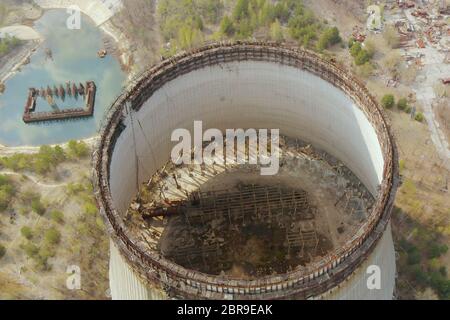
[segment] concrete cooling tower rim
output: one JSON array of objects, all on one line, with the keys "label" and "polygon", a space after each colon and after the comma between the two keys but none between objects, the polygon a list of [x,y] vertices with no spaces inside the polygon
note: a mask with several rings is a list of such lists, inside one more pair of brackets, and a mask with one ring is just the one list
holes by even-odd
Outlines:
[{"label": "concrete cooling tower rim", "polygon": [[[239,42],[210,44],[190,52],[181,53],[163,61],[143,74],[124,91],[113,104],[105,118],[101,133],[101,138],[93,156],[94,169],[93,174],[95,193],[101,214],[105,219],[109,233],[121,254],[139,277],[147,284],[166,290],[170,290],[183,297],[199,298],[213,298],[229,294],[236,298],[271,298],[301,297],[306,298],[319,295],[337,286],[354,272],[357,267],[368,257],[388,225],[398,183],[398,156],[390,126],[382,109],[363,84],[350,73],[332,61],[325,60],[312,52],[273,43]],[[230,279],[186,269],[164,258],[156,252],[152,251],[125,227],[118,208],[115,207],[110,187],[110,167],[116,143],[124,127],[123,122],[128,113],[127,104],[136,112],[164,85],[181,76],[206,67],[243,61],[264,62],[297,68],[317,76],[336,87],[352,100],[372,125],[377,136],[382,155],[383,165],[383,174],[381,184],[377,187],[376,201],[369,216],[361,229],[343,246],[336,249],[317,262],[311,263],[301,270],[295,270],[281,275],[267,276],[253,280]]]}]

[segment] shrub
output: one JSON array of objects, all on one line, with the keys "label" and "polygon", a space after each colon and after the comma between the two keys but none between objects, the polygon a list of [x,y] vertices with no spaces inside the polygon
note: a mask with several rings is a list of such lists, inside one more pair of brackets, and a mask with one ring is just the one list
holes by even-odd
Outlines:
[{"label": "shrub", "polygon": [[47,230],[44,235],[45,240],[48,244],[55,245],[59,243],[61,238],[61,235],[59,231],[54,228],[51,228]]},{"label": "shrub", "polygon": [[33,232],[31,228],[26,226],[25,226],[21,228],[21,232],[22,236],[29,240],[33,237]]},{"label": "shrub", "polygon": [[388,45],[392,47],[390,48],[397,48],[399,44],[400,40],[397,31],[394,26],[390,25],[388,27],[387,25],[383,33],[383,36]]},{"label": "shrub", "polygon": [[223,10],[224,6],[222,1],[220,0],[203,0],[198,3],[200,7],[204,17],[209,23],[213,23],[213,24],[217,23],[217,22],[221,15],[221,11]]},{"label": "shrub", "polygon": [[1,243],[0,246],[0,260],[6,253],[6,249]]},{"label": "shrub", "polygon": [[405,180],[402,185],[401,190],[403,192],[411,197],[415,197],[417,190],[415,183],[410,179],[405,179]]},{"label": "shrub", "polygon": [[45,206],[44,206],[39,198],[36,198],[32,200],[31,207],[34,212],[41,216],[45,214],[46,210]]},{"label": "shrub", "polygon": [[411,273],[415,280],[419,285],[426,286],[428,282],[429,281],[428,276],[422,269],[420,265],[416,264],[416,265],[411,266]]},{"label": "shrub", "polygon": [[370,57],[371,58],[375,55],[376,49],[376,45],[373,39],[371,38],[369,38],[365,40],[364,45],[365,50],[366,50]]},{"label": "shrub", "polygon": [[39,247],[38,247],[34,244],[30,242],[28,242],[24,244],[23,243],[22,248],[25,252],[27,256],[31,258],[35,257],[38,253],[39,251]]},{"label": "shrub", "polygon": [[194,17],[194,24],[195,28],[201,31],[205,28],[204,27],[203,21],[201,17],[197,15],[197,16]]},{"label": "shrub", "polygon": [[414,265],[420,263],[421,259],[421,254],[419,250],[415,247],[413,249],[408,252],[408,264],[410,265]]},{"label": "shrub", "polygon": [[50,215],[51,219],[56,222],[58,223],[62,223],[64,220],[64,215],[61,211],[55,210],[50,213]]},{"label": "shrub", "polygon": [[447,299],[450,294],[450,280],[448,280],[438,271],[432,271],[429,276],[429,281],[431,286],[436,290],[438,294],[441,299]]},{"label": "shrub", "polygon": [[381,101],[382,106],[387,109],[392,109],[395,104],[395,99],[393,95],[391,94],[388,94],[384,95]]},{"label": "shrub", "polygon": [[270,29],[270,33],[271,39],[272,39],[279,42],[282,41],[283,41],[284,38],[283,33],[280,22],[277,20],[271,25]]},{"label": "shrub", "polygon": [[372,63],[364,63],[364,64],[358,67],[356,71],[358,75],[364,78],[370,77],[373,74],[374,70],[374,65],[373,67]]},{"label": "shrub", "polygon": [[407,109],[408,105],[407,100],[406,98],[403,98],[399,99],[397,103],[397,107],[398,109],[403,111]]},{"label": "shrub", "polygon": [[428,256],[431,259],[437,258],[444,254],[448,251],[448,247],[445,245],[441,245],[437,243],[433,243],[429,249]]},{"label": "shrub", "polygon": [[347,44],[349,49],[352,48],[353,44],[357,41],[352,37],[350,38],[349,39]]},{"label": "shrub", "polygon": [[233,13],[233,20],[238,21],[239,21],[248,17],[249,9],[248,11],[249,5],[249,0],[238,0],[234,8]]},{"label": "shrub", "polygon": [[295,8],[292,8],[292,13],[289,18],[288,24],[290,35],[295,39],[299,40],[303,46],[309,46],[312,40],[315,40],[317,37],[317,33],[321,26],[315,17],[312,11],[304,8],[303,4],[299,1],[292,5]]},{"label": "shrub", "polygon": [[0,176],[0,213],[8,208],[11,201],[12,196],[13,197],[15,193],[15,189],[11,181],[7,176],[1,175]]},{"label": "shrub", "polygon": [[40,271],[46,271],[50,270],[50,267],[47,262],[48,259],[39,255],[34,256],[35,268]]},{"label": "shrub", "polygon": [[326,49],[331,46],[340,42],[341,42],[341,38],[339,34],[339,30],[335,27],[333,27],[325,30],[321,35],[317,43],[317,49],[320,51]]},{"label": "shrub", "polygon": [[220,32],[225,35],[230,36],[231,36],[235,33],[235,29],[231,20],[228,16],[224,16],[221,22],[220,27]]},{"label": "shrub", "polygon": [[357,41],[355,41],[351,47],[350,49],[350,53],[352,56],[352,57],[356,58],[356,57],[361,50],[362,50],[361,45],[362,44]]},{"label": "shrub", "polygon": [[0,163],[5,167],[11,170],[15,171],[30,170],[36,172],[40,174],[46,174],[53,168],[60,163],[65,160],[66,156],[62,148],[58,146],[53,148],[49,146],[41,146],[39,152],[36,154],[15,154],[8,157],[4,157],[0,159]]},{"label": "shrub", "polygon": [[424,113],[418,112],[415,116],[415,120],[419,122],[423,122],[425,118],[423,114]]},{"label": "shrub", "polygon": [[95,216],[97,214],[98,210],[95,204],[91,202],[86,202],[84,206],[84,210],[86,215]]},{"label": "shrub", "polygon": [[45,260],[46,260],[51,257],[54,257],[56,253],[54,249],[50,246],[48,245],[44,245],[39,251],[39,257],[40,257]]},{"label": "shrub", "polygon": [[[19,40],[19,39],[15,37],[11,37],[7,35],[5,38],[1,38],[0,41],[0,57],[7,54],[8,53],[13,49],[18,46],[23,42]],[[0,17],[1,19],[1,14]]]},{"label": "shrub", "polygon": [[76,195],[84,191],[85,191],[85,189],[83,185],[79,183],[69,183],[67,186],[67,193],[70,195]]},{"label": "shrub", "polygon": [[33,200],[38,200],[40,199],[40,195],[32,190],[27,190],[20,194],[20,199],[24,204],[29,205],[31,204]]},{"label": "shrub", "polygon": [[8,208],[10,202],[10,198],[8,194],[4,191],[0,189],[0,212],[2,212]]},{"label": "shrub", "polygon": [[350,53],[352,56],[356,58],[358,54],[359,54],[362,49],[362,47],[360,43],[356,41],[355,40],[352,44],[352,46],[350,48]]},{"label": "shrub", "polygon": [[89,149],[85,142],[82,141],[78,142],[74,140],[70,140],[68,143],[69,152],[73,158],[81,158],[86,157],[89,153]]},{"label": "shrub", "polygon": [[402,173],[405,168],[405,161],[406,160],[403,159],[399,160],[399,165],[400,173]]},{"label": "shrub", "polygon": [[355,58],[355,64],[358,65],[358,66],[363,65],[370,60],[370,56],[368,52],[366,50],[362,49],[363,50],[360,50]]},{"label": "shrub", "polygon": [[407,114],[411,114],[412,110],[412,109],[413,108],[408,105],[405,110],[405,111]]}]

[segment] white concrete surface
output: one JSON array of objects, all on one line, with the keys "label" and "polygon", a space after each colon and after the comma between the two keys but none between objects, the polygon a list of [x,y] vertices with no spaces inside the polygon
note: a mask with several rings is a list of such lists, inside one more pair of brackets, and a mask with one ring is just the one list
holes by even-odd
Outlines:
[{"label": "white concrete surface", "polygon": [[114,300],[162,300],[167,298],[164,292],[154,289],[146,287],[142,282],[134,273],[127,264],[112,241],[110,241],[110,267],[109,274],[111,295]]},{"label": "white concrete surface", "polygon": [[7,36],[14,37],[18,38],[17,39],[26,41],[31,40],[38,40],[42,38],[40,34],[35,30],[32,28],[28,26],[20,25],[12,25],[14,26],[9,26],[1,28],[0,29],[0,38],[3,38]]},{"label": "white concrete surface", "polygon": [[[224,130],[228,128],[256,128],[279,129],[281,134],[299,138],[325,150],[345,163],[370,190],[374,194],[382,179],[383,157],[375,131],[360,109],[340,90],[316,76],[292,67],[262,62],[240,62],[205,68],[177,78],[164,86],[154,94],[134,116],[140,166],[140,183],[145,181],[168,160],[172,149],[175,144],[170,141],[172,131],[178,128],[192,129],[194,120],[203,120],[203,129],[214,128]],[[136,191],[133,135],[128,117],[127,127],[117,141],[111,163],[111,191],[117,207],[120,211],[125,211]],[[139,128],[138,120],[142,125],[144,132]],[[147,145],[153,146],[151,151]]]},{"label": "white concrete surface", "polygon": [[[396,275],[395,254],[390,223],[387,229],[374,250],[367,260],[345,281],[338,287],[327,293],[322,295],[319,299],[332,300],[391,300],[393,297]],[[381,279],[379,288],[368,289],[367,282],[373,274],[369,267],[374,265],[379,267]]]},{"label": "white concrete surface", "polygon": [[[133,112],[133,118],[139,162],[139,183],[144,182],[169,159],[171,150],[174,145],[170,140],[173,129],[182,128],[192,130],[194,120],[203,120],[204,128],[217,128],[223,130],[229,128],[256,128],[279,129],[281,134],[307,141],[335,156],[345,163],[374,194],[381,181],[384,162],[379,142],[374,129],[361,110],[341,91],[321,78],[299,69],[274,63],[245,61],[222,64],[194,71],[173,80],[154,93],[138,112]],[[110,186],[115,207],[121,212],[126,211],[133,196],[137,193],[135,180],[136,174],[132,126],[129,115],[126,119],[126,128],[121,134],[116,143],[110,166]],[[382,263],[388,275],[395,273],[395,264],[390,229],[381,243],[382,247],[367,261],[377,261]],[[390,299],[394,282],[389,275],[387,288],[377,294],[347,294],[348,298],[358,296],[362,298],[371,297]],[[111,286],[117,288],[112,290],[113,298],[122,298],[116,293],[132,279],[119,284],[112,278]],[[353,287],[363,290],[362,274],[355,276]],[[344,291],[334,297],[346,297]]]},{"label": "white concrete surface", "polygon": [[368,17],[366,25],[368,30],[373,31],[377,31],[382,30],[383,25],[382,18],[381,10],[380,6],[376,5],[369,5],[367,9]]},{"label": "white concrete surface", "polygon": [[60,8],[64,9],[75,5],[79,7],[82,12],[90,17],[94,22],[98,26],[109,20],[113,16],[121,9],[123,5],[121,0],[34,0],[36,4],[45,9]]}]

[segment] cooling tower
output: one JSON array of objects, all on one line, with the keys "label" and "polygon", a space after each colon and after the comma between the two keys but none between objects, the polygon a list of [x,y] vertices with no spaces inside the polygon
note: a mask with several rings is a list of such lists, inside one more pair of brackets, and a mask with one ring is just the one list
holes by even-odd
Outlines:
[{"label": "cooling tower", "polygon": [[[270,43],[239,42],[211,44],[187,53],[181,53],[163,61],[143,74],[116,100],[105,119],[99,144],[93,156],[94,168],[93,177],[97,201],[111,237],[110,284],[113,299],[387,299],[392,299],[395,285],[395,255],[389,222],[398,182],[397,152],[389,125],[381,108],[362,83],[332,60],[328,61],[311,52]],[[330,239],[326,239],[328,232],[317,231],[316,244],[325,241],[319,252],[296,250],[294,255],[300,266],[288,268],[279,263],[265,273],[259,269],[250,276],[234,277],[226,260],[222,261],[210,272],[213,255],[200,254],[203,260],[198,268],[195,261],[190,265],[164,251],[149,249],[150,236],[145,238],[141,233],[146,232],[144,219],[131,228],[127,212],[141,185],[149,184],[149,179],[168,163],[174,143],[170,140],[173,130],[180,128],[192,129],[195,120],[202,120],[204,128],[279,128],[282,135],[286,137],[286,148],[299,151],[309,164],[305,170],[313,169],[314,179],[307,181],[304,175],[284,174],[292,189],[302,188],[313,196],[327,182],[338,187],[341,173],[336,167],[346,168],[350,182],[343,185],[356,187],[353,195],[372,199],[364,212],[355,219],[355,196],[349,197],[346,191],[336,192],[336,202],[326,207],[320,200],[322,195],[317,193],[314,212],[318,216],[326,209],[331,222],[346,218],[340,229],[328,220],[326,230],[330,230]],[[368,285],[372,272],[370,266],[378,267],[380,279],[379,287]],[[331,161],[318,163],[317,157],[305,155],[312,147]],[[297,235],[290,232],[278,248],[294,243]],[[297,159],[283,166],[283,170],[296,170]],[[279,180],[275,177],[264,181],[264,190],[270,190],[270,184]],[[239,178],[239,171],[225,171],[220,175],[223,179],[228,172]],[[334,215],[333,208],[340,206],[341,213]],[[221,245],[223,255],[231,251]],[[167,221],[160,219],[161,224],[167,229]],[[252,183],[254,195],[259,190]],[[348,199],[345,205],[341,204],[346,195]],[[272,238],[268,237],[264,243],[269,244]]]}]

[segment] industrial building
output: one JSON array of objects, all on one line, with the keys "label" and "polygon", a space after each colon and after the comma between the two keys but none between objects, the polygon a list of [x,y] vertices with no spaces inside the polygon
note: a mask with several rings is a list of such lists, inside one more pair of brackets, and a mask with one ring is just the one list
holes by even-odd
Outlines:
[{"label": "industrial building", "polygon": [[[326,60],[309,51],[267,42],[212,43],[193,51],[177,54],[145,72],[118,97],[105,118],[99,142],[93,157],[93,176],[96,198],[111,237],[110,284],[113,299],[393,299],[395,284],[395,255],[390,226],[390,218],[398,182],[398,156],[390,126],[380,106],[362,83],[332,60]],[[180,127],[193,131],[194,121],[203,121],[204,128],[280,129],[281,168],[276,176],[265,177],[249,165],[174,165],[170,160],[172,147],[171,133]],[[370,266],[377,266],[380,272],[380,285],[375,288],[368,285]]]}]

